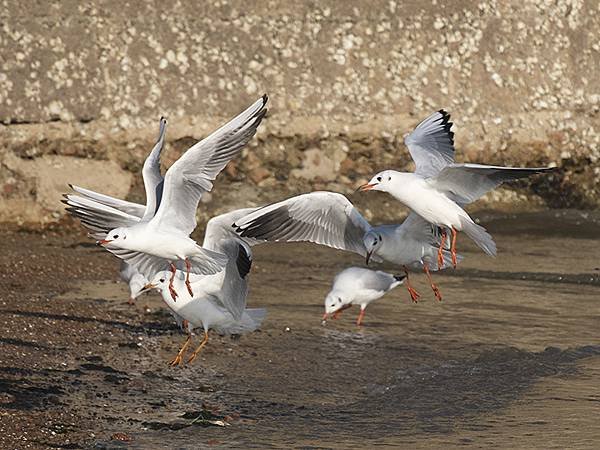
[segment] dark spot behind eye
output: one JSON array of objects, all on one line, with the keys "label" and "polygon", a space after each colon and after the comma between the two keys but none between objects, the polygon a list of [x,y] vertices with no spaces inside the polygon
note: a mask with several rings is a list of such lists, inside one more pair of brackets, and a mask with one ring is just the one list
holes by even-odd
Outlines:
[{"label": "dark spot behind eye", "polygon": [[391,181],[391,176],[389,176],[388,179],[388,181]]}]

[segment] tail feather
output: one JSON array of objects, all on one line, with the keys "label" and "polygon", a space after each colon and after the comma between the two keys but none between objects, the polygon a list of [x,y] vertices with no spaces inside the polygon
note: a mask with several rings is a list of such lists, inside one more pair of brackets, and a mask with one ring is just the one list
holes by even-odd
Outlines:
[{"label": "tail feather", "polygon": [[261,308],[261,309],[245,309],[239,321],[231,320],[230,322],[222,324],[214,329],[221,334],[245,334],[257,330],[266,316],[266,309]]},{"label": "tail feather", "polygon": [[464,232],[487,254],[491,256],[496,256],[497,249],[494,240],[484,227],[476,224],[472,220],[465,218],[461,218],[461,227]]}]

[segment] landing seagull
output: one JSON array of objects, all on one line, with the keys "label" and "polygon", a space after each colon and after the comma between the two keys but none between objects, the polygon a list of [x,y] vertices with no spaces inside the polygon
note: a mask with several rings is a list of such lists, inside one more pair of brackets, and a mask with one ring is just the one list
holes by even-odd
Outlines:
[{"label": "landing seagull", "polygon": [[147,221],[143,220],[129,226],[122,226],[112,229],[98,243],[112,253],[136,267],[141,273],[149,278],[158,272],[169,269],[172,275],[169,284],[171,296],[176,300],[177,294],[173,286],[176,270],[185,264],[186,275],[185,284],[190,294],[193,295],[189,277],[190,273],[209,275],[222,271],[228,261],[226,255],[201,247],[188,236],[196,227],[196,210],[202,194],[212,189],[212,182],[229,161],[238,154],[254,135],[266,112],[267,95],[265,95],[232,120],[189,149],[170,167],[165,176],[162,194],[155,214]]},{"label": "landing seagull", "polygon": [[[413,270],[425,270],[437,300],[442,300],[441,292],[431,279],[430,271],[436,271],[443,268],[444,261],[440,264],[436,257],[440,251],[446,263],[450,261],[450,253],[441,248],[441,232],[413,212],[400,224],[372,226],[343,194],[325,191],[318,191],[296,196],[258,209],[254,212],[236,221],[232,226],[241,237],[277,242],[312,242],[334,248],[353,252],[365,257],[368,265],[370,260],[384,260],[403,267],[407,276],[409,268]],[[408,277],[406,285],[412,299],[415,303],[421,295],[409,284]]]},{"label": "landing seagull", "polygon": [[[230,268],[233,261],[237,261],[240,273],[245,270],[239,266],[242,257],[241,248],[251,261],[252,255],[250,246],[261,242],[254,239],[240,237],[231,227],[231,223],[257,210],[257,207],[239,209],[213,217],[208,221],[202,246],[206,249],[226,255],[227,263],[224,270],[209,276],[194,275],[191,280],[191,284],[200,279],[211,280],[207,283],[219,284],[219,298],[222,303],[237,321],[241,318],[247,294],[247,283],[245,275],[241,276],[242,280]],[[108,229],[115,223],[122,227],[129,227],[141,222],[140,210],[144,209],[143,205],[131,202],[125,202],[113,197],[86,190],[87,198],[71,194],[65,195],[70,213],[79,218],[92,234]],[[94,203],[90,198],[102,198],[103,203],[98,202]],[[177,270],[175,274],[181,278],[182,271]],[[81,194],[82,188],[72,186]],[[142,290],[149,283],[147,279],[142,286]],[[251,263],[248,263],[246,273],[249,269]],[[111,203],[115,208],[106,205]],[[125,213],[125,209],[132,213]],[[155,278],[153,273],[150,278]]]},{"label": "landing seagull", "polygon": [[155,289],[160,292],[165,302],[188,336],[177,356],[171,361],[171,365],[181,364],[186,350],[190,343],[193,330],[202,327],[204,331],[204,338],[188,360],[188,364],[193,361],[208,341],[208,333],[211,328],[222,334],[240,334],[257,329],[266,314],[265,309],[246,309],[246,301],[248,293],[248,279],[252,261],[252,255],[249,245],[257,241],[251,240],[243,240],[234,233],[230,226],[233,221],[255,210],[255,207],[237,210],[214,217],[208,222],[202,247],[217,251],[227,256],[228,260],[225,270],[213,275],[194,275],[191,282],[194,292],[193,296],[183,289],[185,274],[177,269],[174,281],[175,289],[181,293],[176,303],[170,294],[168,279],[171,275],[169,271],[162,271],[156,274],[150,282],[145,285],[144,290]]},{"label": "landing seagull", "polygon": [[[405,143],[416,165],[415,173],[398,172],[393,170],[386,170],[376,174],[368,183],[359,188],[364,191],[373,190],[387,192],[404,204],[417,214],[430,223],[451,230],[451,246],[452,264],[456,267],[456,243],[457,231],[463,231],[486,253],[491,256],[496,256],[496,245],[484,228],[476,224],[462,207],[474,201],[504,182],[527,177],[533,174],[551,171],[554,168],[521,168],[454,163],[454,134],[451,130],[450,116],[444,109],[434,113],[424,120],[405,138]],[[438,260],[438,266],[443,264],[442,248],[447,236],[444,230]]]},{"label": "landing seagull", "polygon": [[362,325],[366,307],[373,301],[382,297],[388,292],[403,283],[404,275],[396,276],[385,272],[356,267],[350,267],[339,273],[334,279],[332,288],[325,298],[325,312],[323,318],[323,325],[331,314],[335,319],[344,310],[354,305],[360,305],[360,310],[356,323],[359,327]]},{"label": "landing seagull", "polygon": [[[113,228],[124,224],[120,222],[106,221],[105,213],[101,210],[99,220],[85,205],[99,203],[101,207],[109,207],[117,209],[123,213],[129,214],[137,217],[143,221],[148,221],[155,213],[162,194],[163,179],[160,167],[160,155],[164,146],[167,121],[162,116],[159,123],[159,137],[143,165],[142,174],[146,196],[146,206],[126,201],[95,192],[75,185],[69,185],[78,195],[66,194],[63,203],[67,204],[67,212],[80,219],[82,223],[90,232],[90,236],[97,240],[100,240]],[[135,299],[140,295],[143,287],[149,281],[136,268],[122,260],[120,271],[121,278],[128,284],[130,292],[128,303],[133,304]]]}]

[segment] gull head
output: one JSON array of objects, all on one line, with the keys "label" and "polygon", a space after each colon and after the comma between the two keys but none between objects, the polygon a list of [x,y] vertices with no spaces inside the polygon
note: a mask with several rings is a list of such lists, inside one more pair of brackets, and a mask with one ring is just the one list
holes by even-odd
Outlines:
[{"label": "gull head", "polygon": [[373,254],[376,254],[378,250],[381,246],[383,241],[382,237],[380,234],[373,231],[370,231],[364,235],[363,239],[363,243],[365,247],[366,251],[366,264],[368,265],[371,258]]},{"label": "gull head", "polygon": [[168,289],[169,282],[171,277],[171,271],[161,271],[156,273],[149,283],[144,286],[142,292],[149,291],[147,290],[155,289],[160,292],[164,290]]},{"label": "gull head", "polygon": [[125,248],[128,231],[125,227],[120,227],[112,230],[108,232],[104,239],[98,241],[97,244],[102,246],[111,245]]},{"label": "gull head", "polygon": [[371,190],[382,191],[387,192],[389,188],[390,183],[394,180],[395,172],[391,170],[387,170],[378,173],[372,177],[372,179],[366,184],[360,186],[358,190],[363,191],[367,191]]},{"label": "gull head", "polygon": [[325,308],[325,312],[322,319],[324,323],[329,317],[331,315],[339,311],[349,308],[351,305],[351,300],[346,298],[341,292],[337,291],[332,291],[326,296],[324,304]]}]

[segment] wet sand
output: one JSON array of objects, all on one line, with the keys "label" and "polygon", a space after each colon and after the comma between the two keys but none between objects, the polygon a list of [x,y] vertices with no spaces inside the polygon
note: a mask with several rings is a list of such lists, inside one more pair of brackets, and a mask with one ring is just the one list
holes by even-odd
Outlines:
[{"label": "wet sand", "polygon": [[[358,310],[350,309],[337,320],[321,326],[322,303],[335,273],[350,265],[362,265],[361,258],[307,244],[257,246],[248,306],[269,308],[262,331],[237,338],[214,336],[195,364],[178,369],[166,366],[184,339],[157,295],[145,295],[132,307],[126,304],[126,286],[117,282],[116,259],[91,245],[83,235],[4,233],[0,238],[1,287],[0,370],[0,448],[331,448],[443,448],[463,446],[506,448],[597,448],[600,437],[600,335],[600,214],[556,211],[523,216],[478,214],[497,240],[500,255],[494,259],[484,256],[463,237],[459,239],[459,250],[466,258],[460,267],[435,276],[445,300],[436,302],[422,275],[412,277],[424,300],[413,305],[405,289],[399,288],[368,307],[363,329],[353,325]],[[229,426],[217,427],[198,417],[225,421]]]}]

